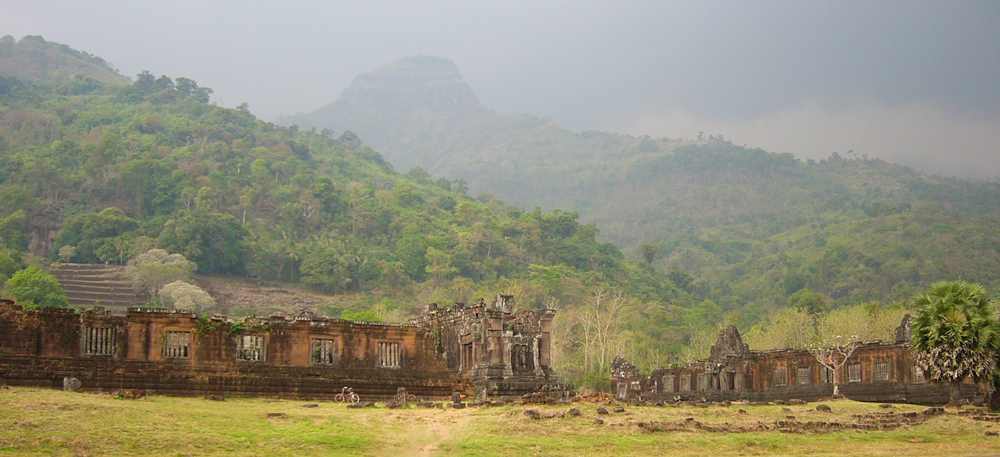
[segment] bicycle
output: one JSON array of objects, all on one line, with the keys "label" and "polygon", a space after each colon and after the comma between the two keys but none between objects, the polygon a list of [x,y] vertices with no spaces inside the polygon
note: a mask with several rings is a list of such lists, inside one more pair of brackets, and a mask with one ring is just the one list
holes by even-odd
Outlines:
[{"label": "bicycle", "polygon": [[348,402],[352,404],[356,404],[360,402],[360,398],[355,392],[351,392],[346,394],[344,393],[338,393],[335,397],[335,401],[342,403],[346,403]]}]

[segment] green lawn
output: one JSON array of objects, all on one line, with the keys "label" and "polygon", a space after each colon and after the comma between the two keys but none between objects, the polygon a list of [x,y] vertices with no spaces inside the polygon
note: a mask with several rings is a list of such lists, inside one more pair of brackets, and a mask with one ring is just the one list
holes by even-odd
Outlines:
[{"label": "green lawn", "polygon": [[[660,407],[626,407],[626,412],[599,416],[594,404],[576,404],[583,414],[577,417],[564,414],[570,407],[529,407],[548,417],[536,421],[523,414],[526,406],[456,409],[389,409],[382,407],[351,410],[339,404],[323,402],[313,409],[302,406],[313,402],[264,399],[235,399],[219,402],[196,398],[151,397],[139,400],[121,400],[109,395],[23,388],[0,389],[0,455],[289,455],[400,456],[445,455],[467,456],[684,455],[874,455],[977,455],[1000,454],[1000,437],[986,435],[987,430],[1000,430],[1000,426],[951,413],[889,431],[842,431],[790,433],[775,430],[733,433],[692,428],[676,431],[645,431],[637,423],[703,424],[705,428],[752,426],[794,417],[799,422],[817,421],[850,423],[854,414],[920,412],[926,408],[906,404],[883,410],[878,405],[846,401],[831,402],[833,413],[814,411],[815,403],[802,406]],[[269,417],[269,412],[285,415]]]}]

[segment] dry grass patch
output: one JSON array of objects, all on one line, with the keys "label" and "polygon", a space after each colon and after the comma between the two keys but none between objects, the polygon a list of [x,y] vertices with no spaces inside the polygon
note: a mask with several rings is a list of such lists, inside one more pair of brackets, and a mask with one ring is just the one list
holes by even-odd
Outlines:
[{"label": "dry grass patch", "polygon": [[[884,418],[924,412],[924,407],[901,404],[885,410],[873,404],[844,401],[831,402],[832,412],[815,411],[816,403],[800,406],[660,407],[626,407],[624,412],[599,415],[595,404],[573,404],[583,413],[577,417],[565,414],[571,406],[551,407],[508,406],[491,408],[445,409],[400,409],[370,408],[355,410],[333,403],[319,403],[317,407],[302,408],[308,402],[261,399],[231,399],[222,403],[198,398],[151,397],[140,400],[122,400],[99,394],[77,394],[51,390],[15,388],[0,390],[0,455],[330,455],[369,456],[400,455],[410,457],[450,455],[471,456],[684,455],[786,455],[835,456],[850,455],[977,455],[1000,454],[1000,437],[986,435],[987,431],[1000,430],[1000,423],[976,421],[969,415],[950,414],[921,417],[919,423],[904,423],[890,430],[863,430],[781,429],[772,425],[785,421],[849,423],[860,415],[878,426]],[[722,432],[728,427],[752,428],[756,424],[771,424],[771,428],[740,433]],[[523,414],[526,409],[536,409],[544,419],[533,419]],[[656,428],[649,424],[674,424]]]}]

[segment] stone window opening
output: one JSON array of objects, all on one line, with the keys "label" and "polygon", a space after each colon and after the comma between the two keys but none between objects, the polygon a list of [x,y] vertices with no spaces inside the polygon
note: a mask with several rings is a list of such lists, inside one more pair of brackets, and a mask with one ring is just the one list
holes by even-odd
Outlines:
[{"label": "stone window opening", "polygon": [[691,379],[690,374],[682,374],[680,377],[680,392],[686,392],[691,390]]},{"label": "stone window opening", "polygon": [[624,382],[622,382],[617,384],[617,398],[622,399],[626,399],[629,397],[627,396],[628,390],[628,385]]},{"label": "stone window opening", "polygon": [[190,343],[190,332],[165,332],[164,339],[163,356],[167,358],[185,358],[189,357]]},{"label": "stone window opening", "polygon": [[862,381],[862,375],[861,364],[857,363],[848,366],[848,383],[857,383]]},{"label": "stone window opening", "polygon": [[674,375],[665,375],[662,382],[663,384],[663,392],[668,393],[674,393]]},{"label": "stone window opening", "polygon": [[377,366],[381,368],[400,368],[402,360],[401,345],[399,342],[377,342]]},{"label": "stone window opening", "polygon": [[260,335],[241,335],[237,337],[238,344],[237,353],[237,360],[248,362],[264,362],[264,337]]},{"label": "stone window opening", "polygon": [[336,340],[328,339],[312,339],[311,348],[311,363],[315,365],[333,365],[337,363],[338,359],[338,349]]},{"label": "stone window opening", "polygon": [[797,367],[796,374],[796,385],[802,386],[811,385],[811,369],[808,367]]},{"label": "stone window opening", "polygon": [[823,366],[820,373],[820,382],[824,384],[829,384],[833,383],[834,377],[833,370],[827,367]]},{"label": "stone window opening", "polygon": [[879,382],[877,381],[885,382],[890,380],[890,369],[889,362],[883,360],[874,362],[873,367],[873,380]]},{"label": "stone window opening", "polygon": [[727,384],[728,390],[735,390],[736,388],[736,373],[734,372],[728,372],[726,373],[727,379]]},{"label": "stone window opening", "polygon": [[114,327],[99,327],[87,326],[83,334],[82,354],[85,356],[115,356],[116,344],[115,331]]},{"label": "stone window opening", "polygon": [[787,386],[788,381],[787,376],[787,368],[775,368],[773,375],[774,387],[783,387]]},{"label": "stone window opening", "polygon": [[533,360],[531,352],[527,344],[515,344],[512,348],[512,355],[511,359],[512,365],[512,369],[517,370],[533,370]]},{"label": "stone window opening", "polygon": [[474,352],[473,343],[470,342],[463,345],[462,348],[463,361],[462,362],[463,366],[462,369],[467,371],[472,369],[474,362]]},{"label": "stone window opening", "polygon": [[921,368],[915,365],[911,365],[911,382],[915,384],[921,384],[926,382],[925,374]]}]

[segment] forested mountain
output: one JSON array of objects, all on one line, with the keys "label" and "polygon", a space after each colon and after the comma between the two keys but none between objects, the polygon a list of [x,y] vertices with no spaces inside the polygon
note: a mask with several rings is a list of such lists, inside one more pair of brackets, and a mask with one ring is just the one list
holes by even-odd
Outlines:
[{"label": "forested mountain", "polygon": [[835,306],[873,301],[901,301],[934,281],[962,277],[1000,291],[1000,187],[995,183],[976,183],[921,174],[906,168],[846,152],[819,162],[798,160],[793,156],[740,147],[715,136],[688,141],[593,132],[573,133],[541,118],[494,114],[480,104],[449,60],[420,57],[405,59],[360,76],[341,98],[313,113],[292,116],[281,120],[301,126],[353,131],[383,152],[391,162],[467,180],[471,189],[488,191],[514,204],[578,210],[583,221],[598,223],[603,237],[638,258],[644,255],[682,284],[687,274],[693,279],[687,287],[721,305],[722,314],[747,326],[774,309],[785,306],[792,294],[807,288]]},{"label": "forested mountain", "polygon": [[[0,274],[9,275],[17,268],[62,260],[81,263],[124,263],[155,246],[188,257],[202,274],[231,275],[352,297],[358,309],[368,309],[385,319],[400,320],[413,315],[423,303],[474,300],[497,292],[515,294],[521,307],[559,306],[562,310],[560,356],[566,363],[594,350],[595,342],[579,332],[598,323],[584,318],[603,309],[600,297],[613,297],[621,304],[612,315],[617,331],[600,346],[606,356],[612,340],[634,353],[650,347],[648,363],[660,363],[679,350],[692,332],[716,325],[695,295],[650,267],[627,259],[614,244],[597,242],[598,227],[579,223],[575,211],[519,210],[487,194],[470,197],[467,183],[434,176],[417,169],[401,174],[352,134],[281,127],[255,118],[246,108],[226,109],[210,104],[210,90],[187,78],[139,74],[133,83],[121,87],[85,77],[53,77],[68,70],[60,54],[40,53],[37,66],[50,72],[34,79],[0,75]],[[607,366],[603,363],[588,369],[600,374]],[[583,379],[586,370],[578,370],[574,379]]]},{"label": "forested mountain", "polygon": [[27,36],[18,41],[9,35],[0,38],[0,76],[14,76],[26,81],[37,81],[48,80],[62,82],[75,81],[76,83],[62,88],[66,90],[72,90],[86,83],[88,79],[111,85],[121,86],[130,83],[129,78],[119,75],[110,63],[97,56],[73,49],[64,44],[45,41],[41,36]]}]

